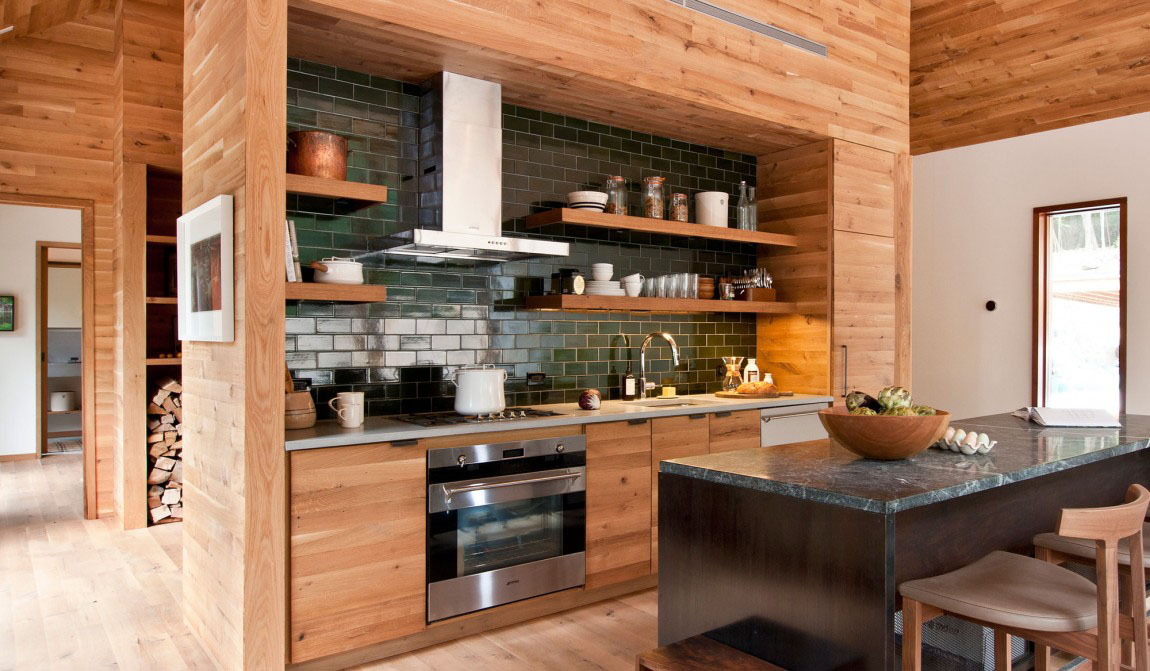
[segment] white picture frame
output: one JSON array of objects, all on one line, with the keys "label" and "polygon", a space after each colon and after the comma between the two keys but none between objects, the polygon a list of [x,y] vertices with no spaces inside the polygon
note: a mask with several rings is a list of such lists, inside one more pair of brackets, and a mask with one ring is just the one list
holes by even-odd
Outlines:
[{"label": "white picture frame", "polygon": [[220,195],[192,210],[177,219],[178,336],[181,341],[231,342],[234,338],[234,274],[233,197],[229,195]]}]

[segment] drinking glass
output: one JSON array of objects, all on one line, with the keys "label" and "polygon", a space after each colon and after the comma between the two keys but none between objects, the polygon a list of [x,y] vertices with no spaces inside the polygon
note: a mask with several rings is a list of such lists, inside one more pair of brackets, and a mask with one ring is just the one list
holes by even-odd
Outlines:
[{"label": "drinking glass", "polygon": [[666,276],[658,276],[654,281],[655,296],[661,298],[666,297]]},{"label": "drinking glass", "polygon": [[674,275],[674,297],[679,298],[687,298],[687,278],[685,273],[678,273]]},{"label": "drinking glass", "polygon": [[698,297],[699,273],[686,273],[686,298],[697,299]]}]

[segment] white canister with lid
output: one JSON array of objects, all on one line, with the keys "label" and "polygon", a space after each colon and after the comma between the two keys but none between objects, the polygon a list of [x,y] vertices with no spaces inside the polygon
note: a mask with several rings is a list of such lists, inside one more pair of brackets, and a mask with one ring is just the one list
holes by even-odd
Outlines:
[{"label": "white canister with lid", "polygon": [[729,194],[722,192],[701,192],[695,195],[696,203],[696,217],[697,223],[709,226],[720,227],[727,227],[729,216]]},{"label": "white canister with lid", "polygon": [[314,281],[318,283],[325,283],[355,285],[364,284],[363,264],[351,258],[329,257],[317,262],[312,262],[311,267],[315,270]]},{"label": "white canister with lid", "polygon": [[506,407],[504,385],[507,378],[507,371],[489,364],[477,366],[466,366],[458,368],[453,374],[451,380],[456,387],[454,410],[461,415],[477,415],[503,412]]},{"label": "white canister with lid", "polygon": [[69,391],[59,391],[57,392],[52,392],[49,399],[50,411],[55,412],[65,412],[75,410],[75,392]]}]

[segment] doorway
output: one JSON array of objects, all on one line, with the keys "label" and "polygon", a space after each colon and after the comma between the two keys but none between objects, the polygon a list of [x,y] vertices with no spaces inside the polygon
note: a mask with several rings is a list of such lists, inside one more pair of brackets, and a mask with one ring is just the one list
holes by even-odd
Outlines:
[{"label": "doorway", "polygon": [[82,405],[89,399],[83,399],[82,368],[83,319],[82,255],[80,243],[37,241],[36,245],[38,385],[38,415],[39,421],[38,456],[82,453],[83,447]]},{"label": "doorway", "polygon": [[1101,408],[1116,414],[1125,412],[1126,328],[1126,197],[1038,208],[1034,212],[1035,230],[1034,405],[1061,408]]}]

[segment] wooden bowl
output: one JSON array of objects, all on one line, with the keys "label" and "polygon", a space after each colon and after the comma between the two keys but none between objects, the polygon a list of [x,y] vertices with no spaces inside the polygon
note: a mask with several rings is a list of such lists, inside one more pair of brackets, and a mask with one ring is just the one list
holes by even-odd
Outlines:
[{"label": "wooden bowl", "polygon": [[920,453],[941,438],[949,425],[950,413],[939,410],[935,415],[921,416],[885,416],[851,415],[845,406],[839,406],[818,411],[820,420],[833,440],[850,451],[865,458],[880,460],[906,459]]}]

